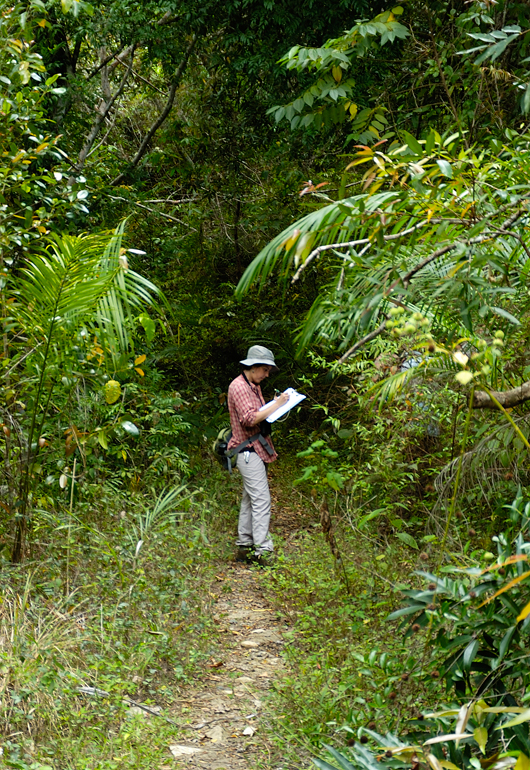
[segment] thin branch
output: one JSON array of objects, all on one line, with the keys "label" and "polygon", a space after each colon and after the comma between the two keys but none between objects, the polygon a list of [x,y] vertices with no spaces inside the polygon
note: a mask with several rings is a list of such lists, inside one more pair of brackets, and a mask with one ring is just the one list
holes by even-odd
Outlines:
[{"label": "thin branch", "polygon": [[[290,283],[295,283],[299,278],[301,274],[312,261],[324,251],[333,249],[344,248],[350,248],[361,245],[370,244],[371,238],[365,238],[352,241],[332,244],[323,245],[316,248],[312,251],[302,265],[301,264]],[[428,223],[428,220],[422,220],[421,222],[409,229],[395,235],[383,236],[385,242],[398,239],[414,232]]]},{"label": "thin branch", "polygon": [[[118,57],[122,56],[127,57],[139,43],[129,45],[125,50],[122,46],[117,53],[114,53],[105,58],[99,65],[86,76],[86,79],[89,80],[97,74],[101,69],[114,60],[110,68],[113,69],[122,61]],[[156,26],[162,26],[176,21],[179,17],[170,15],[172,14],[168,11],[156,22]]]},{"label": "thin branch", "polygon": [[383,321],[379,326],[356,343],[339,359],[339,363],[343,363],[357,350],[378,336],[384,331],[388,317],[386,314]]},{"label": "thin branch", "polygon": [[[385,292],[385,297],[388,301],[388,296],[393,289],[401,283],[406,289],[414,276],[429,264],[441,256],[454,250],[461,243],[467,246],[483,242],[492,238],[500,232],[506,231],[523,213],[523,209],[519,209],[498,228],[465,241],[449,244],[438,249],[413,267],[404,275],[395,280]],[[381,334],[386,327],[387,315],[379,327],[368,334],[352,346],[340,359],[338,363],[343,363],[355,352],[365,344]]]},{"label": "thin branch", "polygon": [[[133,76],[139,79],[145,83],[151,88],[161,94],[165,96],[165,92],[160,89],[149,81],[149,80],[142,76],[133,69],[132,72]],[[116,57],[116,62],[124,67],[127,66],[120,57]]]},{"label": "thin branch", "polygon": [[[123,45],[117,53],[113,53],[108,56],[95,68],[86,76],[86,80],[90,80],[102,69],[114,59],[118,57],[124,50]],[[125,51],[125,55],[132,50],[132,46],[129,46]]]},{"label": "thin branch", "polygon": [[174,204],[174,205],[191,202],[195,201],[197,199],[194,197],[192,198],[175,200],[170,198],[166,199],[149,199],[143,202],[148,203],[159,203]]},{"label": "thin branch", "polygon": [[154,214],[178,223],[183,225],[195,232],[197,232],[196,228],[193,227],[187,223],[173,216],[167,214],[163,212],[158,211],[138,202],[130,200],[124,197],[120,196],[115,196],[108,194],[106,195],[113,200],[123,201],[148,211]]},{"label": "thin branch", "polygon": [[[291,282],[294,283],[298,280],[301,274],[311,262],[325,250],[353,247],[372,243],[372,239],[366,238],[347,242],[323,245],[316,248],[312,251],[304,262],[298,269]],[[451,224],[469,225],[469,221],[453,218],[448,219],[440,218],[423,219],[417,224],[397,234],[387,235],[383,236],[383,241],[388,242],[398,240],[403,237],[411,234],[428,224],[440,224],[444,222]]]},{"label": "thin branch", "polygon": [[[176,93],[177,88],[190,56],[195,46],[198,39],[197,35],[193,34],[191,41],[175,73],[166,104],[165,108],[149,129],[135,156],[126,170],[129,171],[135,168],[144,155],[153,136],[168,116],[172,108]],[[116,186],[122,183],[126,177],[126,172],[120,174],[111,182],[111,186]]]},{"label": "thin branch", "polygon": [[396,285],[398,285],[401,281],[406,288],[409,284],[411,279],[426,266],[439,257],[454,250],[459,243],[467,246],[481,243],[492,238],[496,235],[512,225],[523,213],[522,209],[519,209],[498,228],[494,230],[486,232],[469,240],[450,244],[437,250],[416,265],[402,277],[396,280],[388,289],[389,293]]},{"label": "thin branch", "polygon": [[500,232],[507,235],[514,237],[520,244],[524,250],[528,258],[530,258],[530,250],[527,246],[521,235],[512,231],[501,229]]},{"label": "thin branch", "polygon": [[90,151],[86,157],[89,157],[95,152],[105,143],[113,129],[116,122],[117,116],[117,112],[113,118],[107,131],[99,143],[94,147]]}]

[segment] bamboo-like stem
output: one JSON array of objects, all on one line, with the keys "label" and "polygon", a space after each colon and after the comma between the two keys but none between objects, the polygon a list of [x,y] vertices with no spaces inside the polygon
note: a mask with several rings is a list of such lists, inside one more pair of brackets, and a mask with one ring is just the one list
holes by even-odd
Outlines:
[{"label": "bamboo-like stem", "polygon": [[69,592],[69,579],[70,557],[71,532],[73,509],[74,488],[76,476],[76,466],[77,458],[74,458],[71,484],[68,527],[67,542],[67,553],[66,574],[65,595],[68,596]]},{"label": "bamboo-like stem", "polygon": [[447,517],[445,529],[439,551],[438,569],[442,561],[448,536],[450,526],[455,510],[458,490],[462,469],[464,456],[466,448],[471,417],[473,410],[472,406],[475,387],[473,384],[470,393],[468,405],[468,410],[464,427],[464,432],[458,466],[453,489],[453,493],[451,499],[449,511]]}]

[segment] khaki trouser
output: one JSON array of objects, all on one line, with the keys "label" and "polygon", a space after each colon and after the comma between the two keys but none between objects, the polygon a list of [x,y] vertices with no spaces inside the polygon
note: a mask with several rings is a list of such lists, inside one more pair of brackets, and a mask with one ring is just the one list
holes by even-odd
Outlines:
[{"label": "khaki trouser", "polygon": [[267,551],[273,551],[273,543],[269,533],[269,529],[271,510],[271,500],[267,477],[266,463],[254,452],[249,453],[249,462],[245,463],[245,453],[243,452],[237,457],[237,467],[243,479],[243,495],[240,509],[237,546],[254,546],[257,554]]}]

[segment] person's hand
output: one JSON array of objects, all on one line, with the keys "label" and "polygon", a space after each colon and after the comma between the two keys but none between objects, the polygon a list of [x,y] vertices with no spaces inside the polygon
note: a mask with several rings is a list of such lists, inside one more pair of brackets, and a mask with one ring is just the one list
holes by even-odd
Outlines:
[{"label": "person's hand", "polygon": [[274,398],[276,402],[278,407],[288,402],[290,397],[288,393],[284,392]]}]

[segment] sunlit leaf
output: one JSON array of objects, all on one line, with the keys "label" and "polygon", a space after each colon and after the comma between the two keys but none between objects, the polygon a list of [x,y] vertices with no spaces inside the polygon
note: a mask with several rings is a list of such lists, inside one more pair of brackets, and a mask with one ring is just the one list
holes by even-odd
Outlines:
[{"label": "sunlit leaf", "polygon": [[510,727],[516,726],[525,722],[530,721],[530,708],[526,709],[516,717],[498,726],[496,729],[504,729]]},{"label": "sunlit leaf", "polygon": [[128,433],[133,436],[139,436],[139,429],[135,424],[128,420],[121,421],[122,428]]}]

